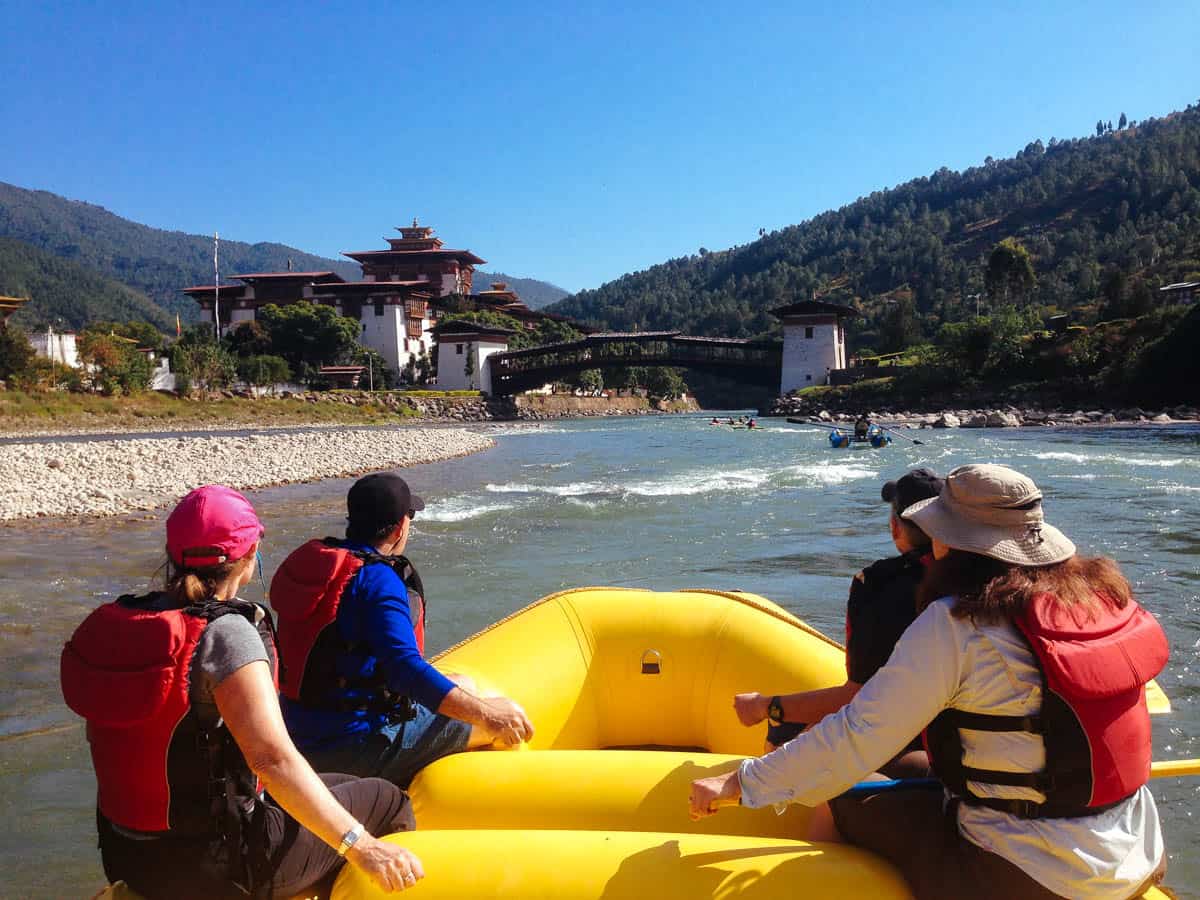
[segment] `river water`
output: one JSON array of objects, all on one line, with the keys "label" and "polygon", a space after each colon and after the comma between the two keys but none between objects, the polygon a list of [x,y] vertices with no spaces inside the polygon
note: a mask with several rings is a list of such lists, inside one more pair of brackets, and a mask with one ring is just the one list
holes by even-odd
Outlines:
[{"label": "river water", "polygon": [[[919,464],[943,471],[967,462],[1006,462],[1031,475],[1047,493],[1048,518],[1071,536],[1083,552],[1109,554],[1121,563],[1144,604],[1159,616],[1172,642],[1172,659],[1160,680],[1176,711],[1155,721],[1155,758],[1200,758],[1200,429],[1194,426],[1061,430],[913,431],[883,451],[830,450],[821,431],[772,421],[755,432],[708,426],[708,415],[570,421],[496,428],[497,448],[472,457],[409,469],[405,475],[427,501],[410,546],[430,594],[429,649],[439,650],[548,592],[580,585],[742,589],[768,596],[826,632],[840,637],[849,578],[863,565],[890,552],[886,506],[878,500],[881,482]],[[145,586],[162,557],[162,515],[86,522],[43,521],[0,528],[0,897],[79,897],[92,895],[104,883],[95,848],[94,785],[83,729],[61,701],[57,683],[59,650],[75,625],[98,603]],[[252,497],[266,524],[267,577],[288,551],[310,536],[341,533],[347,479],[255,491]],[[1172,855],[1168,883],[1187,896],[1200,897],[1200,777],[1153,782]]]}]

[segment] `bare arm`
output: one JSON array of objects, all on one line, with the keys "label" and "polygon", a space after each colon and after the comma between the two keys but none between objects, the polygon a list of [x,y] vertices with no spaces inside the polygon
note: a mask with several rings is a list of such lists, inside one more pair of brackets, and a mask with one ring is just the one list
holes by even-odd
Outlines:
[{"label": "bare arm", "polygon": [[[861,688],[861,684],[849,680],[839,686],[779,696],[784,715],[784,721],[811,724],[840,709],[851,701]],[[766,718],[771,697],[753,692],[734,696],[734,706],[740,721],[747,726],[757,725]]]},{"label": "bare arm", "polygon": [[503,697],[481,698],[459,686],[455,686],[443,699],[436,711],[440,714],[467,722],[480,729],[492,740],[511,745],[527,741],[533,737],[533,726],[522,707],[510,699]]},{"label": "bare arm", "polygon": [[[219,711],[250,767],[273,797],[295,819],[329,846],[337,849],[343,835],[357,824],[353,817],[336,799],[292,743],[283,721],[276,691],[266,662],[260,660],[244,666],[221,681],[214,690],[214,697]],[[364,833],[347,855],[348,860],[365,871],[385,890],[404,889],[409,873],[415,880],[424,876],[420,862],[408,851]]]}]

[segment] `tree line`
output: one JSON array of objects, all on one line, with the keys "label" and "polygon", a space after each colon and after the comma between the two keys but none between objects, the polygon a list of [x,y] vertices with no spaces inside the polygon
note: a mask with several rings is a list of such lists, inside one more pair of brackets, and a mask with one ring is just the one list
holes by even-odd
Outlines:
[{"label": "tree line", "polygon": [[[854,307],[862,317],[848,330],[852,351],[869,352],[918,344],[935,337],[942,326],[997,309],[1010,300],[1043,316],[1068,313],[1084,324],[1153,304],[1155,289],[1165,283],[1200,278],[1200,105],[1163,118],[1149,119],[1088,138],[1031,142],[1011,159],[992,160],[957,173],[945,168],[796,225],[762,235],[750,244],[675,259],[573,296],[549,308],[597,327],[618,330],[678,330],[697,335],[755,338],[779,335],[779,324],[768,312],[778,305],[815,296]],[[994,252],[1007,245],[1009,270],[990,266]]]}]

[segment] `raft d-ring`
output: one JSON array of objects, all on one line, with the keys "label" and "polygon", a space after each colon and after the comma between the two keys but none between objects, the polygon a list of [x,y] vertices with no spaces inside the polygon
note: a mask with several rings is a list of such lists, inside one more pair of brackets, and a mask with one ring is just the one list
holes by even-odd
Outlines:
[{"label": "raft d-ring", "polygon": [[643,653],[641,661],[641,673],[644,675],[657,675],[661,674],[662,655],[659,651],[652,649],[648,649]]}]

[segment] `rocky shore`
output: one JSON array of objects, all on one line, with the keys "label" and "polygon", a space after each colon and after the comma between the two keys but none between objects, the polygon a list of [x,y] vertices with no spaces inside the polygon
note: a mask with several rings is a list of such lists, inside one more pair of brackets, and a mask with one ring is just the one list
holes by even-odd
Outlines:
[{"label": "rocky shore", "polygon": [[1134,407],[1113,410],[1099,409],[1047,409],[1031,406],[1008,405],[1001,407],[944,409],[933,413],[899,409],[841,410],[822,397],[801,395],[777,398],[772,405],[759,412],[764,416],[784,416],[804,419],[816,423],[853,423],[864,411],[872,421],[903,423],[920,427],[945,428],[993,428],[1039,426],[1076,426],[1130,424],[1165,424],[1200,420],[1200,410],[1192,407],[1181,406],[1163,410],[1146,410]]},{"label": "rocky shore", "polygon": [[109,516],[154,509],[169,504],[195,486],[214,481],[245,489],[355,475],[368,471],[404,467],[462,456],[490,448],[495,442],[487,436],[453,428],[406,427],[362,430],[307,430],[302,432],[228,437],[179,436],[171,438],[15,443],[0,445],[0,521],[51,516]]}]

